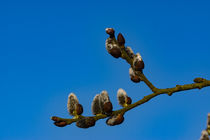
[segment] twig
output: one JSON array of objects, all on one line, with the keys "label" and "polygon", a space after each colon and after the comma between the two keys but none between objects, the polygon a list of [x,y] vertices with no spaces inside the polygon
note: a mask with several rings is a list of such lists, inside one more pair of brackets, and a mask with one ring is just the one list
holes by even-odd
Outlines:
[{"label": "twig", "polygon": [[[119,110],[113,111],[111,115],[115,115],[120,113],[123,114],[128,111],[138,106],[147,102],[153,98],[159,95],[164,94],[172,95],[172,93],[180,92],[181,91],[195,89],[199,88],[199,89],[203,88],[207,86],[210,86],[210,80],[205,80],[204,82],[200,83],[195,83],[191,84],[181,85],[171,88],[162,89],[158,89],[157,92],[155,92],[146,96],[145,96],[140,100],[123,108]],[[76,122],[82,118],[84,118],[84,116],[78,117],[80,118],[67,119],[54,116],[54,117],[50,118],[55,121],[63,121],[67,123],[68,125],[74,122]],[[96,120],[104,119],[105,118],[109,117],[108,115],[100,114],[96,116],[86,116],[88,117],[92,117]]]},{"label": "twig", "polygon": [[[207,80],[203,78],[198,78],[194,79],[194,82],[196,83],[181,85],[176,85],[175,87],[162,89],[157,88],[148,80],[141,70],[141,71],[135,71],[135,73],[140,79],[142,81],[150,88],[153,93],[143,97],[142,99],[132,104],[128,105],[123,108],[119,110],[114,111],[110,114],[108,115],[102,114],[98,114],[95,116],[86,116],[79,115],[71,119],[61,118],[55,116],[50,118],[54,121],[58,123],[54,125],[61,126],[61,127],[67,125],[68,125],[74,122],[77,122],[82,119],[87,118],[94,118],[95,121],[102,119],[119,114],[123,114],[128,111],[138,106],[147,102],[153,98],[159,95],[163,94],[167,94],[170,96],[175,93],[177,92],[194,89],[200,89],[205,87],[210,86],[210,80]],[[118,37],[118,41],[115,39],[114,34],[114,30],[110,28],[109,29],[108,33],[110,36],[110,38],[109,38],[115,46],[118,46],[120,50],[117,51],[119,52],[113,52],[116,53],[114,57],[118,58],[119,56],[117,55],[121,54],[121,58],[125,60],[133,69],[135,69],[133,64],[134,58],[130,56],[129,56],[128,52],[126,52],[124,44],[125,42],[124,38],[121,33],[120,36],[120,40]]]}]

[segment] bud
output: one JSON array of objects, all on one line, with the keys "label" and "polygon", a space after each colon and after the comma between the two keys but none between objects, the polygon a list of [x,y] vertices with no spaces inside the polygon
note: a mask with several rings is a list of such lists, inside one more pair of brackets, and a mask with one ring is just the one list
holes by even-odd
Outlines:
[{"label": "bud", "polygon": [[203,130],[201,134],[200,140],[209,140],[208,133],[206,130]]},{"label": "bud", "polygon": [[112,48],[109,52],[113,57],[117,58],[121,57],[121,52],[119,48]]},{"label": "bud", "polygon": [[140,76],[135,75],[135,73],[131,67],[129,70],[129,72],[130,78],[133,82],[138,83],[141,81],[139,77]]},{"label": "bud", "polygon": [[122,34],[120,32],[117,37],[117,40],[120,46],[124,45],[125,44],[125,40]]},{"label": "bud", "polygon": [[119,90],[118,88],[117,95],[118,103],[122,106],[124,106],[125,102],[125,98],[127,95],[127,94],[121,87]]},{"label": "bud", "polygon": [[127,105],[132,103],[132,99],[129,97],[128,97],[126,92],[121,88],[119,90],[118,88],[117,95],[118,103],[122,106],[124,107],[127,106]]},{"label": "bud", "polygon": [[103,113],[102,112],[102,110],[100,106],[100,94],[99,94],[95,95],[95,96],[92,103],[91,107],[92,113],[95,115]]},{"label": "bud", "polygon": [[144,63],[140,54],[138,52],[134,58],[133,64],[134,68],[134,70],[138,71],[142,71],[140,70],[144,69]]},{"label": "bud", "polygon": [[74,113],[76,105],[80,103],[79,102],[75,94],[74,93],[70,93],[68,97],[67,107],[68,111],[70,114],[70,115],[74,116],[75,114]]},{"label": "bud", "polygon": [[80,104],[76,104],[75,109],[77,115],[81,115],[83,112],[83,106]]},{"label": "bud", "polygon": [[70,115],[74,116],[77,115],[81,115],[83,112],[83,108],[81,104],[79,104],[79,102],[75,94],[74,93],[70,93],[68,97],[67,107],[70,114]]},{"label": "bud", "polygon": [[105,113],[109,114],[113,113],[112,112],[113,107],[111,102],[109,102],[111,101],[107,102],[103,105],[103,109]]},{"label": "bud", "polygon": [[130,58],[134,58],[135,55],[134,54],[133,49],[132,51],[131,47],[126,47],[125,50],[128,55]]},{"label": "bud", "polygon": [[136,83],[139,83],[140,82],[140,78],[137,76],[133,76],[135,77],[131,77],[131,80]]},{"label": "bud", "polygon": [[122,114],[118,114],[116,115],[115,115],[111,117],[108,119],[107,118],[106,124],[112,126],[121,124],[124,120],[124,118]]},{"label": "bud", "polygon": [[105,90],[101,92],[100,97],[100,108],[102,109],[102,113],[105,114],[112,112],[112,105],[109,98],[107,91],[106,92]]},{"label": "bud", "polygon": [[54,125],[58,126],[59,127],[63,127],[67,125],[68,124],[64,121],[56,121],[55,123],[54,121]]},{"label": "bud", "polygon": [[113,57],[117,58],[121,57],[121,52],[120,48],[116,42],[116,40],[115,42],[112,38],[108,38],[106,41],[106,49],[110,55],[111,54]]},{"label": "bud", "polygon": [[106,33],[110,35],[110,38],[113,38],[115,33],[115,32],[113,28],[106,28],[105,31],[106,29]]},{"label": "bud", "polygon": [[126,101],[125,99],[126,104],[131,104],[132,103],[132,99],[130,97],[126,96]]},{"label": "bud", "polygon": [[95,120],[93,117],[85,117],[87,118],[83,118],[79,120],[76,122],[76,126],[80,128],[88,128],[94,126],[96,121]]},{"label": "bud", "polygon": [[100,101],[101,105],[105,103],[110,101],[108,93],[106,90],[103,90],[100,94]]}]

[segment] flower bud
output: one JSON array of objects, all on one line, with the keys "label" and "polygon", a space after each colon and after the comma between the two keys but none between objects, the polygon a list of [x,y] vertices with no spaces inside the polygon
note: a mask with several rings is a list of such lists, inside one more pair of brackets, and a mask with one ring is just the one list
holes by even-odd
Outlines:
[{"label": "flower bud", "polygon": [[100,103],[103,104],[110,101],[108,93],[106,90],[103,90],[100,94]]},{"label": "flower bud", "polygon": [[135,75],[135,73],[131,67],[129,70],[129,72],[130,78],[133,82],[138,83],[141,81],[139,77],[140,76]]},{"label": "flower bud", "polygon": [[54,125],[58,126],[59,127],[63,127],[67,125],[68,124],[64,121],[56,121],[55,123],[54,121]]},{"label": "flower bud", "polygon": [[83,112],[83,106],[80,104],[76,104],[75,109],[77,115],[81,115]]},{"label": "flower bud", "polygon": [[117,37],[117,40],[120,46],[124,45],[125,44],[125,40],[122,34],[120,32]]},{"label": "flower bud", "polygon": [[121,52],[120,48],[116,42],[116,40],[115,42],[112,38],[108,38],[106,41],[106,49],[110,55],[111,54],[113,57],[117,58],[121,57]]},{"label": "flower bud", "polygon": [[91,108],[92,112],[94,115],[101,114],[102,112],[102,110],[100,106],[100,94],[99,94],[95,95],[95,96],[92,102]]},{"label": "flower bud", "polygon": [[125,98],[127,95],[127,94],[121,87],[119,90],[118,88],[117,95],[117,99],[119,104],[124,107],[125,102]]},{"label": "flower bud", "polygon": [[111,102],[109,102],[111,101],[107,102],[103,105],[103,109],[105,113],[109,114],[113,113],[112,112],[113,107]]},{"label": "flower bud", "polygon": [[70,114],[70,115],[74,116],[76,114],[74,114],[76,107],[77,104],[79,104],[79,102],[75,94],[74,93],[70,93],[68,97],[67,107],[68,111]]},{"label": "flower bud", "polygon": [[109,52],[113,57],[117,58],[121,57],[121,52],[119,48],[112,48]]},{"label": "flower bud", "polygon": [[117,95],[118,103],[122,106],[124,107],[127,106],[127,105],[132,103],[132,99],[129,97],[128,97],[126,92],[121,88],[119,90],[118,88]]},{"label": "flower bud", "polygon": [[131,80],[136,83],[139,83],[141,81],[139,77],[137,76],[133,76],[135,77],[131,77]]},{"label": "flower bud", "polygon": [[115,115],[111,117],[108,119],[107,118],[106,124],[112,126],[121,124],[124,120],[124,118],[122,114],[118,114],[116,115]]},{"label": "flower bud", "polygon": [[126,101],[125,99],[126,104],[131,104],[132,103],[132,99],[130,97],[126,96]]},{"label": "flower bud", "polygon": [[94,126],[96,121],[95,120],[93,117],[85,117],[87,118],[83,118],[79,120],[76,122],[76,126],[80,128],[88,128]]},{"label": "flower bud", "polygon": [[100,97],[100,107],[102,111],[102,114],[107,114],[108,112],[108,115],[111,111],[112,113],[112,105],[109,98],[108,93],[108,92],[104,90],[104,91],[101,92]]},{"label": "flower bud", "polygon": [[132,49],[130,48],[132,47],[126,47],[125,50],[128,55],[130,58],[134,58],[135,55]]},{"label": "flower bud", "polygon": [[140,70],[144,69],[144,63],[142,59],[142,58],[138,52],[134,58],[133,64],[134,68],[134,70],[138,71],[142,71]]},{"label": "flower bud", "polygon": [[113,38],[115,33],[115,32],[113,28],[106,28],[105,31],[106,29],[106,33],[110,35],[110,38]]}]

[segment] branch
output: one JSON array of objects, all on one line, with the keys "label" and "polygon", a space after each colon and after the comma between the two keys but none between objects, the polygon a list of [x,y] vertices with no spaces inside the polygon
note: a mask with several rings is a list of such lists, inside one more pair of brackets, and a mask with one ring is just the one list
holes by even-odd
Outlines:
[{"label": "branch", "polygon": [[[126,47],[124,46],[125,42],[125,40],[121,33],[118,34],[117,41],[115,38],[114,33],[114,29],[110,28],[106,29],[106,31],[110,36],[106,41],[106,48],[107,50],[113,57],[118,58],[120,57],[126,61],[131,67],[131,72],[130,76],[134,76],[130,79],[136,83],[142,81],[150,88],[153,93],[143,97],[143,98],[136,102],[132,104],[127,104],[121,109],[113,111],[110,113],[104,113],[104,109],[101,114],[97,114],[94,116],[83,116],[77,113],[80,111],[82,113],[80,109],[76,110],[76,116],[74,110],[74,106],[70,110],[70,114],[75,116],[71,119],[62,118],[54,116],[50,118],[54,121],[54,125],[61,127],[72,124],[74,122],[76,122],[78,127],[84,128],[88,128],[89,127],[94,126],[96,121],[102,119],[109,117],[109,119],[113,117],[119,120],[115,123],[114,121],[113,125],[120,124],[124,120],[123,115],[128,111],[138,106],[147,102],[153,98],[157,96],[162,94],[166,94],[170,96],[175,93],[177,92],[194,89],[201,89],[205,87],[210,86],[210,80],[207,80],[203,78],[196,78],[194,79],[194,83],[190,84],[180,85],[176,85],[175,87],[162,89],[156,88],[146,77],[143,73],[144,65],[144,63],[139,53],[135,55],[130,47]],[[79,103],[76,97],[77,96],[73,97],[76,99],[73,101],[79,105]],[[111,106],[105,106],[107,107],[112,109],[112,104]],[[107,95],[108,101],[109,99],[108,94]],[[109,100],[109,104],[110,105],[111,104]],[[70,107],[72,107],[71,104]],[[133,80],[131,79],[134,78]]]},{"label": "branch", "polygon": [[51,118],[52,120],[56,122],[57,121],[66,122],[66,125],[68,125],[74,122],[76,122],[82,118],[92,117],[93,118],[96,120],[98,120],[106,118],[110,116],[113,116],[119,114],[123,114],[128,111],[138,106],[147,102],[153,98],[159,95],[164,94],[172,95],[172,93],[180,92],[181,91],[195,89],[199,88],[199,89],[203,88],[207,86],[210,86],[210,80],[205,80],[204,82],[200,83],[195,83],[191,84],[181,85],[171,88],[162,89],[158,89],[158,91],[151,94],[143,97],[142,99],[119,110],[113,111],[111,115],[100,114],[95,116],[86,116],[88,117],[83,116],[77,117],[79,118],[68,119],[57,117],[55,116]]}]

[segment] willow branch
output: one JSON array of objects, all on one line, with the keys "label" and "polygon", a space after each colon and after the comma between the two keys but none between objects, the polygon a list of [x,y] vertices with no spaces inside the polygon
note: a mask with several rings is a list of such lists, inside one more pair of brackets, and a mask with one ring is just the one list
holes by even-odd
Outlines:
[{"label": "willow branch", "polygon": [[[158,89],[158,91],[143,97],[142,99],[119,110],[113,111],[111,115],[111,116],[114,115],[119,114],[119,113],[123,114],[128,111],[138,106],[147,102],[153,98],[159,95],[164,94],[172,95],[172,93],[174,93],[187,90],[196,89],[200,89],[205,87],[210,86],[210,80],[204,80],[203,82],[199,83],[195,83],[183,85],[179,85],[175,87],[171,88],[163,89]],[[67,125],[72,124],[70,123],[76,122],[82,118],[85,118],[85,116],[81,116],[77,118],[70,119],[62,118],[54,116],[55,117],[51,117],[52,120],[57,121],[63,121],[67,123]],[[100,115],[92,116],[86,116],[88,117],[92,117],[96,120],[98,120],[106,118],[110,116],[110,115],[98,114]]]},{"label": "willow branch", "polygon": [[[146,77],[143,73],[143,69],[139,71],[133,71],[136,73],[133,75],[137,76],[142,81],[150,88],[153,93],[143,97],[143,98],[136,102],[132,104],[130,104],[126,106],[121,109],[114,111],[110,114],[108,115],[102,114],[98,114],[95,116],[86,116],[78,115],[71,119],[57,117],[55,116],[51,117],[52,120],[55,121],[55,125],[63,127],[63,126],[72,124],[73,122],[77,122],[77,123],[82,120],[83,121],[87,118],[89,118],[89,120],[94,120],[95,121],[120,114],[124,115],[123,114],[130,110],[147,102],[153,98],[162,94],[166,94],[170,96],[175,93],[177,92],[194,89],[201,89],[205,87],[210,86],[210,80],[207,80],[203,78],[196,78],[194,79],[194,83],[190,84],[180,85],[176,85],[175,87],[162,89],[156,88]],[[109,41],[111,41],[112,45],[119,46],[120,50],[113,49],[113,52],[109,52],[109,49],[108,52],[116,58],[120,57],[125,60],[129,65],[130,63],[131,68],[135,70],[134,64],[133,63],[135,58],[130,55],[129,55],[124,46],[125,42],[124,38],[122,34],[118,35],[118,40],[115,39],[114,34],[114,29],[110,29],[107,31],[110,36]],[[87,127],[82,127],[85,128]]]}]

